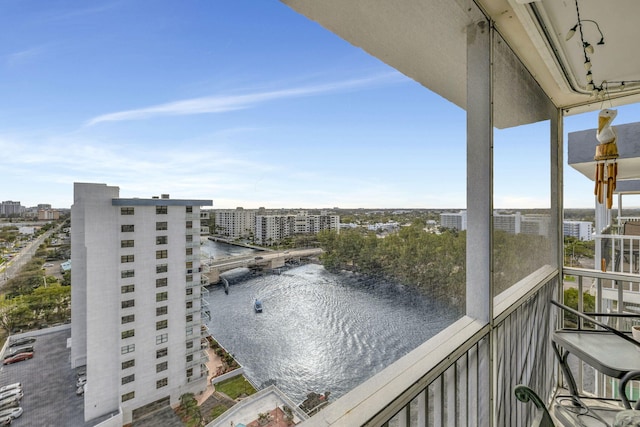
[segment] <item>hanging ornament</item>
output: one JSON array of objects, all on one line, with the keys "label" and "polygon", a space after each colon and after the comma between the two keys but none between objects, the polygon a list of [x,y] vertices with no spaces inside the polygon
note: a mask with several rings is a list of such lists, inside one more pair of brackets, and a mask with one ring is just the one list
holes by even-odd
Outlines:
[{"label": "hanging ornament", "polygon": [[616,186],[618,152],[616,143],[617,137],[615,130],[610,124],[617,115],[617,110],[605,109],[600,111],[598,118],[598,127],[596,137],[599,143],[596,147],[595,156],[596,166],[595,187],[594,194],[596,195],[598,203],[603,204],[606,196],[606,208],[610,210],[612,206],[613,196]]}]

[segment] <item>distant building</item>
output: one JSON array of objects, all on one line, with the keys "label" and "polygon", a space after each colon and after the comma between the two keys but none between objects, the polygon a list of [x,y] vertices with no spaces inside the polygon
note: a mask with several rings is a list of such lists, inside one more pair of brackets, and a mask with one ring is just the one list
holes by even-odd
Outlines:
[{"label": "distant building", "polygon": [[120,412],[123,425],[130,425],[136,416],[179,403],[180,395],[191,392],[197,395],[207,387],[206,354],[200,349],[208,315],[203,298],[207,279],[201,277],[200,252],[200,206],[212,206],[211,200],[177,200],[165,195],[148,199],[119,197],[119,188],[100,184],[75,183],[71,220],[72,302],[71,368],[86,365],[87,386],[83,396],[85,421]]},{"label": "distant building", "polygon": [[545,236],[549,236],[550,216],[548,215],[522,215],[520,223],[520,234],[527,234]]},{"label": "distant building", "polygon": [[230,239],[247,238],[254,234],[256,225],[255,221],[258,210],[252,209],[246,209],[239,207],[235,209],[214,209],[215,229],[212,234],[223,236]]},{"label": "distant building", "polygon": [[18,228],[18,232],[23,235],[33,235],[35,232],[36,228],[32,226],[22,226]]},{"label": "distant building", "polygon": [[60,215],[58,211],[48,208],[50,209],[44,209],[38,208],[38,220],[55,220],[59,219]]},{"label": "distant building", "polygon": [[255,240],[257,244],[270,246],[289,236],[305,234],[316,234],[324,230],[334,230],[339,232],[340,226],[340,217],[323,211],[320,215],[310,215],[303,211],[297,214],[275,215],[257,215],[255,221]]},{"label": "distant building", "polygon": [[521,216],[520,212],[513,214],[500,214],[494,211],[493,218],[493,222],[494,230],[498,230],[506,232],[510,234],[519,234],[520,232]]},{"label": "distant building", "polygon": [[589,241],[594,239],[593,232],[593,223],[585,221],[563,221],[563,236],[569,236],[574,237],[579,240]]},{"label": "distant building", "polygon": [[466,210],[462,210],[457,213],[440,213],[440,225],[444,228],[455,229],[459,231],[467,230],[467,214]]},{"label": "distant building", "polygon": [[22,204],[18,201],[4,201],[0,203],[0,216],[4,216],[7,217],[11,216],[15,217],[20,216],[24,212],[25,208],[20,205]]}]

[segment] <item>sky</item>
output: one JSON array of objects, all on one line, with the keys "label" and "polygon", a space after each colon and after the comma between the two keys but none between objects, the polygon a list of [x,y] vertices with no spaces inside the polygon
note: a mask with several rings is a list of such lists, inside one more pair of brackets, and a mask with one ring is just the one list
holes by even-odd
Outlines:
[{"label": "sky", "polygon": [[[82,1],[5,0],[0,7],[0,201],[13,200],[30,207],[45,202],[57,208],[69,208],[73,202],[73,182],[96,182],[120,187],[120,197],[148,197],[169,193],[172,198],[213,200],[213,208],[464,208],[466,203],[465,116],[464,111],[277,1],[235,0],[231,2],[195,0]],[[525,143],[536,135],[548,136],[548,126],[530,125],[526,130],[502,131],[496,137],[496,208],[548,208],[548,153]],[[593,208],[592,183],[568,167],[565,174],[565,207]],[[597,112],[565,119],[565,133],[597,127]],[[640,107],[620,107],[615,125],[637,121]],[[509,155],[528,159],[516,166],[506,160]]]}]

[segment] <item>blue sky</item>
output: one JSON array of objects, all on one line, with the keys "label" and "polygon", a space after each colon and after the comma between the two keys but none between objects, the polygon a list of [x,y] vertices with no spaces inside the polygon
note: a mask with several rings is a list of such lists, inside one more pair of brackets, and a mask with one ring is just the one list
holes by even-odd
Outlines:
[{"label": "blue sky", "polygon": [[[25,207],[47,202],[58,208],[72,205],[74,182],[98,182],[121,187],[121,197],[148,197],[168,192],[172,197],[213,199],[214,207],[373,207],[463,208],[465,204],[465,112],[277,1],[53,1],[8,0],[1,5],[0,80],[0,200],[19,200]],[[543,207],[549,184],[541,185],[534,167],[518,169],[519,179],[503,179],[496,189],[496,207]],[[569,169],[566,174],[566,207],[594,207],[591,182]],[[566,119],[565,132],[596,127],[596,113]],[[546,164],[548,153],[526,152],[525,144],[503,150],[528,157],[530,165]],[[621,107],[615,124],[637,121],[637,107]]]}]

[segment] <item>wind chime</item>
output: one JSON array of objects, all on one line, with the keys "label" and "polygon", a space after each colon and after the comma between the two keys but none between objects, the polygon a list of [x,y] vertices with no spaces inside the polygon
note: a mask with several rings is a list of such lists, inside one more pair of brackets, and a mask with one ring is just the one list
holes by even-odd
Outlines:
[{"label": "wind chime", "polygon": [[595,187],[594,194],[596,195],[598,203],[603,204],[606,196],[606,208],[611,210],[613,199],[613,194],[616,188],[617,166],[616,159],[619,157],[616,142],[617,136],[615,130],[610,124],[617,115],[617,110],[605,109],[600,111],[598,118],[598,127],[596,137],[599,143],[596,147],[594,160],[596,161],[595,182]]}]

